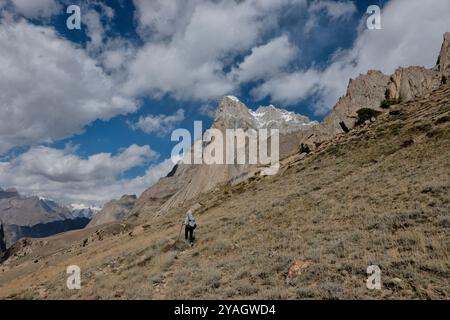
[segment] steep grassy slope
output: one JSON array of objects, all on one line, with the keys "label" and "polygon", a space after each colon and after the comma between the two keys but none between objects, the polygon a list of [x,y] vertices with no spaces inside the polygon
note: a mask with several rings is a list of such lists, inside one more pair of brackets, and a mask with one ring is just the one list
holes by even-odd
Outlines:
[{"label": "steep grassy slope", "polygon": [[[298,155],[286,160],[279,175],[271,177],[258,177],[238,185],[220,188],[198,198],[205,207],[197,216],[199,226],[194,247],[189,248],[176,240],[185,208],[174,209],[165,215],[140,226],[116,225],[118,229],[85,230],[83,236],[73,232],[65,244],[51,250],[35,243],[30,250],[20,249],[0,269],[0,296],[15,298],[221,298],[421,298],[450,299],[450,86],[446,85],[423,99],[392,107],[389,113],[379,116],[375,123],[357,128],[322,146],[315,152],[303,158]],[[82,268],[82,290],[70,292],[66,287],[65,267],[75,263]],[[286,283],[287,270],[292,262],[309,258],[315,263],[290,284]],[[382,271],[382,289],[371,291],[366,288],[367,266],[378,264]]]}]

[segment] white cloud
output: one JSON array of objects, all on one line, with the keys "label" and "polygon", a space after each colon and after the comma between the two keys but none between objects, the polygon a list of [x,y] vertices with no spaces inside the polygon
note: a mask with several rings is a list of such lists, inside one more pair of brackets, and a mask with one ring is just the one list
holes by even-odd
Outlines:
[{"label": "white cloud", "polygon": [[129,61],[134,58],[135,53],[136,49],[131,43],[125,40],[121,39],[114,39],[108,41],[104,44],[103,49],[99,54],[97,58],[101,63],[105,70],[113,72],[115,77],[123,79],[127,77],[124,74],[126,73],[126,66]]},{"label": "white cloud", "polygon": [[239,82],[247,82],[253,80],[257,80],[272,76],[279,73],[279,71],[295,58],[298,49],[290,43],[287,36],[280,36],[280,37],[273,39],[266,44],[253,48],[250,55],[246,56],[243,62],[233,71]]},{"label": "white cloud", "polygon": [[100,204],[112,198],[119,197],[125,193],[134,193],[138,195],[171,170],[174,164],[169,159],[149,168],[144,175],[131,179],[122,178],[125,172],[137,166],[145,165],[157,158],[158,154],[148,146],[141,146],[133,145],[115,155],[104,153],[96,154],[84,159],[76,155],[71,149],[61,150],[45,147],[35,147],[14,159],[8,162],[0,162],[0,186],[15,186],[23,193],[45,196],[68,203],[76,202]]},{"label": "white cloud", "polygon": [[138,31],[145,37],[151,37],[155,39],[163,39],[172,36],[175,32],[179,32],[188,22],[195,8],[202,1],[195,0],[191,1],[179,0],[173,0],[169,1],[165,0],[155,0],[151,1],[145,0],[133,0],[136,10],[136,18],[138,22]]},{"label": "white cloud", "polygon": [[100,2],[88,2],[81,7],[82,16],[82,22],[86,27],[86,34],[89,38],[89,41],[87,45],[87,50],[94,53],[98,53],[98,51],[106,51],[110,49],[105,45],[106,37],[106,32],[110,27],[110,23],[115,14],[114,10],[110,7]]},{"label": "white cloud", "polygon": [[14,6],[15,12],[16,12],[28,18],[47,18],[57,13],[61,10],[61,6],[59,4],[56,0],[10,0]]},{"label": "white cloud", "polygon": [[97,119],[106,120],[116,115],[135,111],[138,107],[135,101],[120,93],[117,83],[97,66],[97,62],[88,56],[85,51],[67,41],[60,38],[52,28],[33,25],[23,20],[14,21],[0,19],[0,93],[0,150],[0,154],[15,146],[29,145],[61,139],[81,132],[86,125]]},{"label": "white cloud", "polygon": [[257,99],[262,99],[267,96],[270,95],[273,101],[281,101],[284,103],[293,103],[298,101],[299,97],[303,97],[314,93],[318,86],[317,84],[321,78],[319,72],[312,69],[304,72],[283,73],[280,76],[269,79],[259,86],[253,89],[251,92]]},{"label": "white cloud", "polygon": [[232,65],[236,56],[247,52],[261,44],[264,35],[267,31],[276,29],[278,17],[287,4],[304,4],[305,0],[293,0],[205,1],[143,1],[135,0],[139,29],[147,44],[137,51],[136,58],[129,65],[129,77],[125,87],[126,92],[131,95],[159,97],[169,94],[178,99],[210,100],[237,90],[238,84],[223,70]]},{"label": "white cloud", "polygon": [[83,17],[82,22],[86,25],[87,29],[86,33],[90,40],[90,44],[95,48],[100,46],[103,42],[104,35],[105,31],[102,23],[100,14],[94,9],[90,9],[83,13]]},{"label": "white cloud", "polygon": [[135,130],[139,129],[148,134],[152,133],[156,133],[161,136],[165,135],[173,130],[177,124],[184,120],[184,110],[179,108],[174,114],[170,115],[151,115],[144,117],[142,115],[136,123],[129,123],[130,127]]},{"label": "white cloud", "polygon": [[82,159],[75,155],[64,150],[60,150],[42,146],[38,147],[34,147],[25,153],[14,159],[11,163],[14,167],[18,167],[29,175],[36,175],[45,177],[51,181],[71,183],[72,182],[90,180],[101,180],[109,177],[113,178],[118,176],[129,169],[155,159],[158,155],[155,151],[151,150],[149,146],[142,146],[132,145],[114,157],[109,153],[101,153],[90,156],[86,159]]},{"label": "white cloud", "polygon": [[[377,69],[387,74],[393,73],[398,66],[422,65],[428,67],[434,66],[442,41],[443,33],[450,30],[450,20],[447,15],[450,10],[450,2],[446,0],[435,0],[432,5],[421,0],[392,0],[382,10],[382,30],[373,30],[361,29],[357,38],[352,48],[346,51],[337,52],[327,67],[322,70],[313,67],[308,70],[295,71],[291,73],[286,73],[270,79],[259,87],[254,89],[253,93],[257,97],[271,96],[274,101],[287,104],[294,104],[315,93],[319,93],[319,101],[314,108],[317,113],[323,114],[330,110],[337,101],[345,92],[349,79],[366,72],[371,69]],[[365,25],[363,20],[361,25]]]}]

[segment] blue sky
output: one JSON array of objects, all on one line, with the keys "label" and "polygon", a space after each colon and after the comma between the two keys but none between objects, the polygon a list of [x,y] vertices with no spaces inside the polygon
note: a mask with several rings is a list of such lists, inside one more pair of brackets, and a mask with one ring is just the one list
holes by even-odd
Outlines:
[{"label": "blue sky", "polygon": [[[126,193],[139,193],[169,171],[172,165],[168,160],[175,142],[170,142],[170,132],[175,128],[192,128],[194,120],[202,120],[205,128],[211,124],[214,111],[222,95],[234,95],[251,108],[270,104],[303,114],[315,120],[321,120],[344,92],[349,79],[374,68],[390,74],[399,65],[433,65],[444,32],[450,30],[448,19],[449,1],[433,0],[433,6],[418,0],[365,1],[249,0],[243,2],[198,0],[186,1],[177,0],[129,1],[6,0],[0,3],[0,62],[5,66],[0,73],[0,91],[7,92],[0,100],[0,110],[4,116],[0,123],[0,187],[15,187],[26,193],[48,196],[64,202],[99,203]],[[365,26],[367,7],[373,3],[382,7],[382,30],[368,30]],[[81,6],[81,30],[69,30],[66,26],[66,7],[72,4]]]}]

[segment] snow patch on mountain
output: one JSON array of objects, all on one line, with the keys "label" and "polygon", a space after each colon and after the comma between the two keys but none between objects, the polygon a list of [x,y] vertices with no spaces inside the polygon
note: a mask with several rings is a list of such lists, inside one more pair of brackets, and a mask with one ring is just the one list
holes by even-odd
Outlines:
[{"label": "snow patch on mountain", "polygon": [[267,106],[260,106],[256,111],[250,110],[249,111],[254,120],[256,130],[257,129],[267,129],[278,128],[282,133],[286,133],[295,131],[301,129],[302,126],[309,126],[317,124],[317,121],[312,121],[307,117],[293,112],[278,108],[272,105]]},{"label": "snow patch on mountain", "polygon": [[230,95],[226,97],[235,102],[240,102],[240,101],[237,97]]},{"label": "snow patch on mountain", "polygon": [[95,206],[90,206],[83,204],[72,204],[68,206],[68,208],[74,218],[82,218],[80,217],[91,219],[95,216],[97,212],[98,212],[103,208]]}]

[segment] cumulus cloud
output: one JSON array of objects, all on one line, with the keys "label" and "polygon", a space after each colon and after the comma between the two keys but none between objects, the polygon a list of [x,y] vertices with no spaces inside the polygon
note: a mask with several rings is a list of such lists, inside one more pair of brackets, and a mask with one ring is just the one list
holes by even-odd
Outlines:
[{"label": "cumulus cloud", "polygon": [[10,0],[13,6],[14,6],[15,12],[20,14],[28,18],[47,18],[59,12],[61,8],[60,4],[55,0]]},{"label": "cumulus cloud", "polygon": [[253,80],[257,80],[272,76],[279,73],[279,71],[295,58],[298,49],[290,43],[286,35],[273,39],[266,44],[253,48],[248,56],[246,56],[243,62],[239,64],[237,68],[233,72],[239,82],[247,82]]},{"label": "cumulus cloud", "polygon": [[139,29],[146,43],[137,53],[129,68],[129,79],[125,86],[126,92],[131,95],[159,97],[169,94],[178,99],[210,100],[231,92],[237,90],[238,84],[223,70],[232,65],[237,54],[243,54],[260,45],[265,33],[276,28],[279,15],[282,9],[289,4],[301,4],[304,0],[289,0],[209,1],[145,1],[135,0]]},{"label": "cumulus cloud", "polygon": [[345,51],[340,51],[335,54],[327,67],[320,69],[313,67],[307,70],[302,70],[281,74],[267,81],[253,90],[255,97],[260,98],[269,96],[276,102],[287,104],[294,104],[311,95],[318,95],[318,101],[314,108],[317,114],[323,114],[330,110],[337,101],[345,92],[349,78],[353,78],[372,69],[378,69],[387,74],[393,73],[398,66],[422,65],[431,68],[435,63],[442,41],[443,33],[450,30],[450,20],[447,15],[450,10],[450,2],[446,0],[435,0],[432,5],[420,0],[392,0],[382,10],[382,30],[368,30],[363,28],[365,21],[361,21],[361,29],[353,47]]},{"label": "cumulus cloud", "polygon": [[299,97],[303,97],[314,93],[318,87],[317,83],[321,80],[321,75],[317,70],[311,69],[304,72],[283,73],[280,76],[269,79],[259,86],[253,89],[251,92],[257,99],[262,99],[270,94],[272,100],[277,101],[281,101],[285,103],[293,103],[299,100]]},{"label": "cumulus cloud", "polygon": [[115,15],[114,9],[100,2],[87,2],[81,7],[82,17],[82,22],[86,27],[86,34],[89,39],[87,46],[87,50],[95,54],[99,54],[110,49],[107,44],[112,40],[106,39],[106,32],[110,27],[110,23]]},{"label": "cumulus cloud", "polygon": [[178,109],[174,114],[170,115],[151,115],[143,117],[142,115],[136,123],[129,123],[130,127],[135,130],[139,129],[148,134],[153,133],[157,133],[158,135],[163,136],[173,130],[177,124],[184,120],[185,114],[183,109]]},{"label": "cumulus cloud", "polygon": [[78,202],[100,204],[112,198],[120,196],[125,193],[132,193],[139,194],[171,170],[173,164],[171,160],[165,160],[158,164],[150,166],[144,175],[131,179],[124,178],[123,174],[134,167],[146,165],[156,159],[160,155],[148,146],[132,145],[117,154],[101,153],[82,158],[75,154],[71,148],[61,150],[42,146],[33,148],[14,159],[7,162],[0,162],[0,186],[16,186],[21,192],[51,197],[67,203]]},{"label": "cumulus cloud", "polygon": [[179,0],[174,0],[170,1],[164,0],[156,0],[152,1],[142,0],[132,0],[136,8],[136,19],[138,23],[138,30],[143,37],[148,38],[152,38],[157,40],[166,38],[171,36],[185,27],[197,5],[203,1],[196,0],[191,1]]},{"label": "cumulus cloud", "polygon": [[136,101],[120,93],[117,83],[98,66],[96,61],[89,57],[84,50],[59,37],[52,28],[33,25],[23,20],[19,21],[1,20],[0,25],[0,82],[0,114],[0,154],[15,146],[29,145],[61,139],[83,131],[86,125],[97,119],[107,120],[116,115],[134,112],[137,108]]}]

